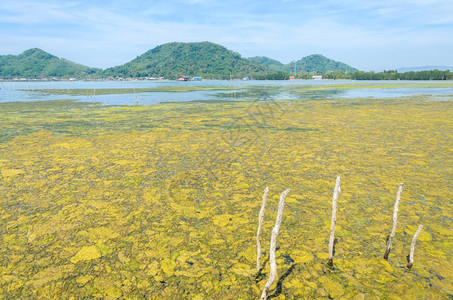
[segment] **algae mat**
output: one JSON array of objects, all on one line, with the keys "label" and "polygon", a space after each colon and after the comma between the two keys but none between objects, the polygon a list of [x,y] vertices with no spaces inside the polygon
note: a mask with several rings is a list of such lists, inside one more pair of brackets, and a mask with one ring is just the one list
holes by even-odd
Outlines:
[{"label": "algae mat", "polygon": [[[416,98],[382,99],[263,101],[216,103],[171,103],[153,106],[111,106],[63,101],[0,104],[0,298],[90,299],[94,298],[117,299],[258,299],[269,273],[268,249],[280,192],[290,187],[277,244],[278,277],[269,294],[276,299],[326,298],[355,299],[451,299],[453,292],[452,168],[453,102],[421,96]],[[337,174],[342,176],[342,192],[338,200],[336,242],[333,270],[327,267],[332,192]],[[263,269],[259,278],[255,278],[255,238],[262,193],[266,185],[270,188],[261,236]],[[383,259],[386,239],[391,230],[393,206],[400,181],[405,183],[399,210],[398,226],[388,262]],[[411,270],[405,269],[412,236],[420,223],[424,225],[415,250],[415,263]]]}]

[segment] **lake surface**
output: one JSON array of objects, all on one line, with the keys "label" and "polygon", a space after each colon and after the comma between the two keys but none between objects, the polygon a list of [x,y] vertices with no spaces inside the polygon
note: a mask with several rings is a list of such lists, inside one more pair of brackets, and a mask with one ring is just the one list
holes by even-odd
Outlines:
[{"label": "lake surface", "polygon": [[[0,102],[37,101],[68,99],[84,102],[98,102],[110,105],[154,104],[168,102],[207,101],[221,100],[280,99],[284,100],[293,99],[365,98],[396,98],[417,95],[429,95],[440,96],[453,95],[453,83],[443,82],[426,82],[420,81],[412,82],[372,81],[357,82],[353,81],[333,81],[329,80],[317,81],[294,80],[288,81],[229,81],[207,80],[205,81],[184,82],[174,81],[103,81],[87,82],[83,81],[69,82],[0,82]],[[101,95],[96,92],[101,89],[132,89],[127,93]],[[86,90],[86,95],[73,95],[71,91],[80,89]],[[170,87],[183,88],[179,92],[170,91],[158,91]],[[141,89],[151,89],[155,89],[155,91],[140,92]],[[49,90],[59,91],[59,93],[49,93]],[[47,92],[39,92],[43,89]],[[67,90],[67,93],[60,93]]]}]

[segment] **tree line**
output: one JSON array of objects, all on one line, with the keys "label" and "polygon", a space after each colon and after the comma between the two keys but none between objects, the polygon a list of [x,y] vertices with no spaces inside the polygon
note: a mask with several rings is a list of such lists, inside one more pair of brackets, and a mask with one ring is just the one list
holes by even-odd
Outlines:
[{"label": "tree line", "polygon": [[311,79],[315,75],[322,75],[324,79],[339,79],[362,80],[453,80],[453,73],[449,70],[443,71],[439,70],[419,71],[411,71],[400,73],[395,70],[386,70],[382,72],[376,72],[372,71],[368,72],[363,71],[359,71],[351,73],[347,73],[339,71],[333,72],[326,72],[322,73],[320,72],[300,73],[295,75],[295,79]]}]

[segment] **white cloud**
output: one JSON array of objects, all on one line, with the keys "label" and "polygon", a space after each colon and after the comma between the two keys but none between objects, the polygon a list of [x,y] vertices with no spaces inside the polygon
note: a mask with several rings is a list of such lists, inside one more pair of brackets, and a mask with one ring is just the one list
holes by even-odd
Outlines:
[{"label": "white cloud", "polygon": [[344,60],[357,67],[368,68],[373,65],[385,64],[391,61],[413,59],[413,65],[426,64],[434,58],[448,62],[453,60],[452,50],[440,54],[438,49],[453,48],[453,1],[437,0],[391,0],[369,1],[356,0],[292,1],[284,0],[280,1],[246,2],[235,0],[229,2],[213,0],[133,1],[119,0],[100,5],[90,1],[30,1],[11,1],[0,3],[0,38],[9,42],[0,44],[0,54],[17,53],[32,47],[39,47],[54,54],[91,66],[108,67],[121,64],[160,44],[173,41],[210,41],[218,43],[245,56],[265,55],[286,62],[314,53],[328,54],[338,60]]}]

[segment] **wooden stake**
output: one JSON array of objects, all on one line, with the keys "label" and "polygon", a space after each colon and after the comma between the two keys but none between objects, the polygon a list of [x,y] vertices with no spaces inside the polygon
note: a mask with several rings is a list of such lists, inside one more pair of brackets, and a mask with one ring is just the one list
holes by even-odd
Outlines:
[{"label": "wooden stake", "polygon": [[414,261],[414,256],[415,246],[418,236],[420,233],[423,227],[423,225],[419,225],[417,230],[412,240],[411,246],[410,253],[408,256],[408,263],[407,267],[409,270],[412,266]]},{"label": "wooden stake", "polygon": [[264,217],[264,213],[266,200],[269,189],[266,187],[263,194],[262,201],[262,205],[259,214],[259,221],[258,226],[256,239],[257,245],[257,265],[256,263],[257,271],[257,275],[259,272],[261,267],[260,262],[261,252],[260,235],[263,221]]},{"label": "wooden stake", "polygon": [[393,225],[392,230],[390,234],[387,239],[387,244],[386,251],[384,255],[384,259],[388,259],[392,244],[392,240],[395,235],[396,232],[397,220],[398,207],[401,196],[403,189],[404,183],[400,183],[400,185],[397,193],[396,200],[394,205],[393,218]]},{"label": "wooden stake", "polygon": [[277,277],[276,250],[276,244],[277,238],[281,224],[284,206],[286,197],[290,190],[291,189],[287,189],[281,194],[279,203],[278,208],[277,216],[275,225],[272,231],[270,250],[270,273],[269,278],[264,288],[262,293],[261,298],[263,300],[267,299],[268,293],[271,286]]},{"label": "wooden stake", "polygon": [[329,243],[329,259],[328,264],[331,268],[333,265],[333,261],[334,241],[334,237],[336,225],[336,216],[337,200],[338,196],[341,191],[340,186],[340,176],[337,176],[336,181],[335,187],[333,195],[332,206],[332,212],[331,227],[331,231]]}]

